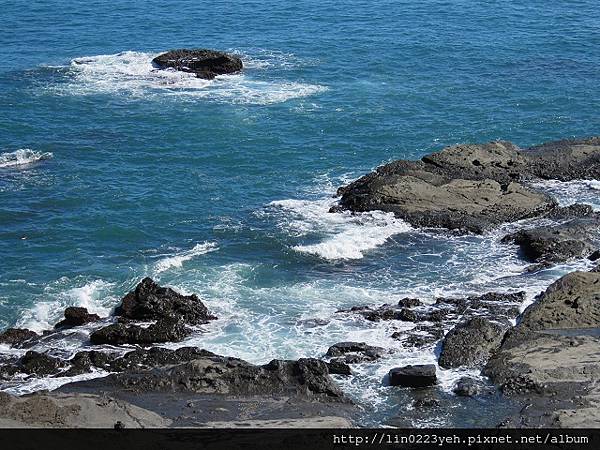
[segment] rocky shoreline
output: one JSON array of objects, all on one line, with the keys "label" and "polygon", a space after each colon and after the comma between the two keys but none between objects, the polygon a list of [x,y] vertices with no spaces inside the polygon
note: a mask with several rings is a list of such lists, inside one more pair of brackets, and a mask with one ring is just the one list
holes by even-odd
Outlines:
[{"label": "rocky shoreline", "polygon": [[[158,345],[179,342],[202,325],[218,320],[196,295],[184,295],[146,278],[123,298],[110,317],[102,318],[79,307],[66,308],[63,320],[41,335],[25,329],[8,329],[0,334],[0,343],[26,352],[22,356],[6,357],[0,362],[0,382],[11,384],[32,377],[65,378],[101,373],[97,378],[66,383],[54,392],[40,392],[19,397],[0,392],[0,427],[219,427],[226,426],[353,427],[360,410],[344,393],[336,381],[341,377],[354,377],[354,365],[385,361],[391,350],[361,342],[332,342],[326,353],[316,358],[274,360],[261,366],[191,347],[168,349]],[[573,427],[600,426],[599,393],[595,381],[600,373],[600,354],[596,349],[600,335],[600,273],[595,270],[568,273],[548,287],[521,315],[519,309],[526,299],[524,292],[486,292],[464,297],[441,297],[426,305],[423,299],[405,298],[393,305],[360,305],[337,311],[336,315],[374,322],[395,321],[414,325],[390,336],[406,348],[435,347],[439,363],[392,367],[381,382],[391,390],[404,388],[416,394],[412,408],[421,412],[442,408],[449,398],[439,398],[437,370],[465,368],[483,373],[496,387],[465,376],[453,386],[454,398],[492,399],[499,395],[510,400],[512,411],[498,426],[525,427],[548,426]],[[452,146],[416,161],[394,161],[338,190],[339,204],[331,208],[332,215],[346,209],[357,213],[375,210],[390,211],[416,228],[441,228],[453,233],[484,233],[510,221],[519,228],[501,238],[502,245],[514,245],[531,265],[527,272],[539,271],[558,263],[580,259],[594,261],[600,258],[599,214],[588,205],[560,206],[557,200],[534,186],[533,181],[600,178],[600,137],[550,143],[524,150],[508,142]],[[64,359],[31,349],[71,329],[86,329],[93,348]],[[525,219],[543,219],[543,223],[530,225]]]}]

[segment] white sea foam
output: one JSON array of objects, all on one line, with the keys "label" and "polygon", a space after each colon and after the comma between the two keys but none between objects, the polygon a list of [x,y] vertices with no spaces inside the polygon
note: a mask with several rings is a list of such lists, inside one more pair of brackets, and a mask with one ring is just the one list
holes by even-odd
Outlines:
[{"label": "white sea foam", "polygon": [[250,73],[257,68],[266,69],[277,65],[272,59],[260,54],[256,59],[251,58],[246,71],[240,74],[219,76],[213,80],[205,80],[197,78],[192,74],[169,69],[161,70],[153,66],[152,60],[158,53],[127,51],[123,53],[76,58],[72,61],[67,72],[68,81],[64,84],[52,85],[50,90],[66,95],[86,95],[99,93],[120,94],[135,97],[165,96],[191,100],[204,99],[219,102],[262,105],[283,102],[291,99],[309,96],[325,91],[325,86],[285,80],[265,80],[254,79]]},{"label": "white sea foam", "polygon": [[290,199],[271,202],[269,206],[279,208],[285,211],[286,216],[280,221],[280,226],[286,228],[292,235],[301,236],[311,233],[325,234],[318,243],[297,245],[292,247],[297,252],[312,254],[329,260],[344,259],[358,259],[363,258],[366,251],[371,250],[382,245],[394,235],[406,232],[412,229],[406,222],[395,218],[393,214],[378,211],[356,214],[352,214],[348,212],[333,214],[328,212],[332,204],[331,199],[309,200],[298,200]]},{"label": "white sea foam", "polygon": [[154,273],[159,274],[170,269],[182,267],[183,263],[192,259],[197,256],[218,250],[216,243],[212,242],[203,242],[195,245],[192,249],[170,256],[164,258],[158,261],[154,266]]},{"label": "white sea foam", "polygon": [[545,191],[555,197],[562,206],[566,206],[576,203],[586,203],[592,205],[596,210],[600,209],[600,202],[597,191],[600,190],[600,180],[575,180],[566,182],[562,182],[557,180],[547,180],[531,183],[536,187]]},{"label": "white sea foam", "polygon": [[44,294],[45,299],[38,302],[30,308],[24,311],[17,325],[23,328],[27,328],[39,332],[52,328],[60,319],[65,308],[69,306],[79,306],[87,308],[89,312],[104,316],[108,315],[115,299],[109,294],[114,284],[101,280],[95,280],[78,287],[69,287],[71,280],[64,278],[46,287]]},{"label": "white sea foam", "polygon": [[13,152],[1,153],[0,156],[0,168],[16,167],[29,165],[45,159],[52,158],[53,154],[49,152],[39,152],[29,149],[19,149]]}]

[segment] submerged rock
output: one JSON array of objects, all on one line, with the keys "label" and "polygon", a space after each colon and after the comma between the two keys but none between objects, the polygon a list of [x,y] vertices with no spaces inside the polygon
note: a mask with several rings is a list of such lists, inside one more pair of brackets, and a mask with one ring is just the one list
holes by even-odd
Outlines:
[{"label": "submerged rock", "polygon": [[55,328],[67,328],[79,326],[98,321],[101,319],[97,314],[90,314],[86,308],[80,307],[69,307],[65,309],[64,314],[65,319],[59,322],[55,326]]},{"label": "submerged rock", "polygon": [[398,368],[394,368],[389,371],[389,382],[391,386],[400,386],[418,388],[431,386],[437,384],[436,366],[432,364],[427,365],[410,365]]},{"label": "submerged rock", "polygon": [[161,54],[153,59],[153,63],[162,69],[172,68],[176,70],[196,74],[197,78],[212,79],[219,75],[236,73],[242,70],[243,64],[239,57],[226,53],[218,51],[203,49],[177,49]]},{"label": "submerged rock", "polygon": [[442,344],[442,348],[439,360],[439,365],[444,368],[471,367],[476,367],[485,364],[489,358],[492,352],[500,346],[505,329],[497,324],[483,318],[476,317],[455,327],[445,336]]},{"label": "submerged rock", "polygon": [[179,293],[170,288],[161,287],[150,278],[145,278],[136,287],[134,291],[130,292],[122,299],[122,304],[115,309],[115,315],[134,320],[158,320],[166,317],[181,318],[185,324],[193,325],[204,324],[217,318],[210,314],[207,308],[195,294],[186,296]]},{"label": "submerged rock", "polygon": [[454,388],[453,391],[456,395],[466,397],[472,397],[478,395],[481,390],[481,386],[475,379],[464,377],[459,379]]}]

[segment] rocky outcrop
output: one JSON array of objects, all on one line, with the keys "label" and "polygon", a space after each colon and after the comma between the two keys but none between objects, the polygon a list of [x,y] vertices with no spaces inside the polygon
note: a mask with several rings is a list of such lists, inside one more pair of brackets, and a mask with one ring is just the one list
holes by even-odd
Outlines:
[{"label": "rocky outcrop", "polygon": [[96,314],[90,314],[86,308],[80,307],[67,307],[64,312],[64,320],[58,322],[54,327],[58,329],[63,328],[68,328],[85,325],[86,324],[96,322],[100,320],[100,317]]},{"label": "rocky outcrop", "polygon": [[514,145],[504,142],[495,142],[487,144],[454,146],[424,157],[419,161],[397,161],[381,167],[338,191],[341,208],[359,212],[377,210],[392,212],[414,226],[444,228],[480,233],[502,223],[546,214],[557,206],[556,202],[545,194],[527,188],[518,182],[527,161]]},{"label": "rocky outcrop", "polygon": [[193,73],[199,78],[208,79],[212,79],[219,75],[236,73],[241,71],[243,67],[242,59],[234,55],[218,51],[203,49],[177,49],[162,54],[154,58],[152,62],[158,67],[162,69],[169,68],[184,72]]},{"label": "rocky outcrop", "polygon": [[170,425],[171,421],[163,418],[157,413],[132,405],[126,402],[90,394],[75,395],[71,394],[51,394],[43,393],[17,397],[0,391],[0,428],[38,428],[42,427],[63,428],[102,428],[109,429],[114,428],[117,423],[126,428],[163,428]]},{"label": "rocky outcrop", "polygon": [[456,145],[425,156],[419,161],[399,160],[380,167],[373,172],[338,190],[341,205],[332,210],[346,209],[359,212],[377,210],[392,212],[414,226],[444,228],[479,233],[506,222],[513,222],[520,219],[548,215],[559,206],[549,196],[522,185],[523,181],[541,179],[571,180],[598,176],[600,156],[600,138],[591,138],[584,140],[555,142],[525,150],[520,149],[511,143],[501,141],[484,144]]},{"label": "rocky outcrop", "polygon": [[0,343],[18,347],[23,346],[35,339],[38,338],[38,334],[30,330],[26,329],[12,328],[8,328],[0,334]]},{"label": "rocky outcrop", "polygon": [[20,369],[23,373],[30,374],[34,374],[40,376],[44,376],[56,373],[66,364],[61,360],[48,355],[44,353],[40,353],[32,350],[29,351],[22,357],[18,361]]},{"label": "rocky outcrop", "polygon": [[96,345],[107,344],[113,345],[134,344],[147,345],[155,343],[174,342],[179,342],[189,334],[189,330],[184,326],[183,322],[180,318],[166,317],[147,327],[143,327],[138,325],[118,323],[107,326],[93,332],[90,336],[90,341]]},{"label": "rocky outcrop", "polygon": [[505,329],[496,323],[480,317],[476,317],[454,327],[443,339],[441,353],[439,359],[439,365],[444,368],[471,367],[477,367],[485,364],[493,352],[500,346]]},{"label": "rocky outcrop", "polygon": [[507,333],[500,348],[489,361],[484,371],[506,394],[522,398],[532,406],[518,415],[517,426],[560,426],[566,418],[564,411],[570,411],[579,418],[581,424],[590,423],[589,419],[594,418],[596,425],[600,416],[600,411],[594,406],[600,394],[595,382],[600,374],[600,356],[597,351],[598,339],[596,333],[600,324],[600,273],[588,272],[573,272],[556,281],[525,310],[518,325]]},{"label": "rocky outcrop", "polygon": [[474,379],[466,377],[462,377],[464,378],[459,379],[455,386],[454,385],[453,391],[456,395],[464,397],[472,397],[478,395],[481,389],[479,384]]},{"label": "rocky outcrop", "polygon": [[575,258],[586,257],[592,254],[597,248],[598,232],[600,228],[600,218],[595,214],[589,217],[576,219],[558,225],[537,227],[532,229],[520,230],[503,238],[501,242],[518,244],[526,260],[542,264],[549,264],[563,262]]},{"label": "rocky outcrop", "polygon": [[418,388],[427,387],[437,384],[436,367],[433,363],[426,365],[411,365],[390,369],[388,376],[390,386],[398,386]]},{"label": "rocky outcrop", "polygon": [[127,294],[122,300],[121,305],[115,309],[115,315],[134,320],[142,321],[157,320],[169,317],[180,319],[186,324],[191,325],[204,324],[216,319],[208,310],[195,294],[185,296],[167,287],[162,287],[149,278],[145,278],[136,286],[135,290]]}]

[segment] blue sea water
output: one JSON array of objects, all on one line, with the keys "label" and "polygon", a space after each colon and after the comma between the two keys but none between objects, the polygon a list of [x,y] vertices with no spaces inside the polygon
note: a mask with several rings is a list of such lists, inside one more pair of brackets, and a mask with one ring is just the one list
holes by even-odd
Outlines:
[{"label": "blue sea water", "polygon": [[[392,303],[408,295],[433,300],[434,296],[525,289],[530,297],[580,262],[531,275],[520,274],[525,265],[514,248],[499,244],[500,233],[461,237],[413,230],[404,223],[380,212],[356,216],[327,214],[336,188],[385,162],[400,158],[416,158],[450,144],[505,139],[526,146],[556,139],[600,134],[600,23],[597,2],[493,1],[246,1],[1,1],[0,47],[0,327],[24,326],[41,331],[56,322],[67,305],[81,305],[105,315],[144,275],[198,296],[221,318],[183,343],[261,363],[277,358],[321,356],[332,343],[355,339],[398,349],[382,362],[358,367],[356,377],[339,382],[365,410],[363,424],[384,423],[405,411],[403,396],[381,385],[383,374],[398,363],[435,361],[435,347],[420,351],[404,349],[389,336],[409,323],[359,323],[336,317],[335,310],[354,305]],[[240,53],[247,69],[242,74],[203,81],[180,73],[155,72],[149,61],[160,52],[178,47],[207,47]],[[549,183],[546,187],[567,203],[582,199],[597,204],[598,183],[589,180],[579,183]],[[465,425],[477,420],[459,405],[430,424]],[[85,339],[72,336],[54,351],[66,357],[85,344]],[[461,371],[441,371],[442,388],[448,390]],[[58,382],[45,380],[11,388],[21,392]],[[314,327],[315,317],[329,322]]]}]

